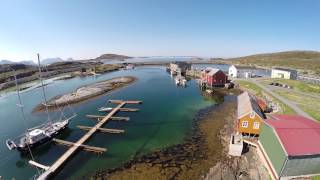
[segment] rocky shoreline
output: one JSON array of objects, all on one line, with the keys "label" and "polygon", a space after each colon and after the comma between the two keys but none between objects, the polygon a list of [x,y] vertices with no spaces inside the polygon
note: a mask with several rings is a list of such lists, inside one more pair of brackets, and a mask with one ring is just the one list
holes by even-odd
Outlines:
[{"label": "rocky shoreline", "polygon": [[226,101],[219,105],[215,105],[199,111],[196,116],[193,122],[193,127],[191,135],[185,139],[183,143],[176,145],[141,156],[137,155],[129,162],[118,168],[106,170],[101,170],[95,173],[92,178],[97,179],[195,179],[204,178],[211,168],[218,162],[224,161],[225,157],[221,143],[220,131],[224,129],[225,124],[233,120],[235,112],[235,96],[230,96],[226,95]]},{"label": "rocky shoreline", "polygon": [[[51,99],[47,102],[49,110],[54,110],[62,106],[70,105],[72,104],[76,104],[95,97],[108,93],[112,91],[126,86],[133,83],[137,80],[135,77],[130,76],[126,76],[124,77],[118,77],[99,82],[89,85],[81,87],[70,93],[69,93],[62,95],[57,96]],[[45,110],[45,106],[42,104],[38,104],[33,110],[33,112],[40,112]]]}]

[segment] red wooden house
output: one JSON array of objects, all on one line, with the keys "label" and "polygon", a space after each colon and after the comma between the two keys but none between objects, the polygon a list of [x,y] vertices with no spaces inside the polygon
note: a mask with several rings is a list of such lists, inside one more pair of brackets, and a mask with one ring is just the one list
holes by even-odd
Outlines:
[{"label": "red wooden house", "polygon": [[228,77],[227,76],[224,72],[218,69],[212,68],[206,68],[206,69],[202,71],[201,76],[201,80],[202,84],[207,84],[205,85],[211,87],[214,86],[224,86],[227,82]]}]

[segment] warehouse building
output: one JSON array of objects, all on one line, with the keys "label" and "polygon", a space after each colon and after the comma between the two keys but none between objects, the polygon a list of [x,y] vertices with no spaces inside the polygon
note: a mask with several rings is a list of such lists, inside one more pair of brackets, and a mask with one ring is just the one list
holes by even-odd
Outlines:
[{"label": "warehouse building", "polygon": [[296,80],[297,78],[297,72],[296,70],[281,68],[274,68],[273,70],[272,68],[271,74],[271,78],[275,78],[290,79]]},{"label": "warehouse building", "polygon": [[259,140],[259,147],[262,151],[269,168],[272,172],[273,177],[277,179],[292,178],[297,177],[312,176],[320,174],[320,123],[314,121],[298,115],[272,115],[270,118],[264,121],[261,130]]}]

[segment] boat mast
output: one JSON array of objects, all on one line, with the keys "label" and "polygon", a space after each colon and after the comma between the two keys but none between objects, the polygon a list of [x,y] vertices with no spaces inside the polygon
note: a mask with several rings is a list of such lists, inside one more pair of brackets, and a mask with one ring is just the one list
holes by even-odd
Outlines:
[{"label": "boat mast", "polygon": [[[18,96],[19,104],[16,105],[20,108],[22,114],[24,126],[25,126],[26,134],[26,136],[29,136],[29,131],[26,121],[26,119],[23,106],[22,104],[22,100],[21,99],[19,86],[18,84],[15,70],[13,68],[14,73],[14,77],[15,81],[16,91]],[[32,152],[28,143],[27,142],[27,147],[32,160],[34,160],[34,157]],[[36,168],[38,173],[39,175],[40,173],[40,172],[38,168]]]},{"label": "boat mast", "polygon": [[39,76],[39,80],[40,78],[43,93],[44,101],[43,105],[45,106],[46,112],[48,117],[48,121],[51,123],[52,123],[50,117],[48,109],[47,100],[45,92],[44,85],[42,77],[41,67],[40,60],[40,56],[38,52],[37,54],[38,64]]},{"label": "boat mast", "polygon": [[17,80],[16,73],[14,70],[14,75],[15,81],[16,91],[18,96],[19,104],[17,104],[17,105],[20,109],[22,113],[23,117],[23,122],[26,129],[26,130],[27,135],[29,130],[26,122],[26,119],[24,115],[24,109],[22,104],[22,100],[21,99],[19,86]]}]

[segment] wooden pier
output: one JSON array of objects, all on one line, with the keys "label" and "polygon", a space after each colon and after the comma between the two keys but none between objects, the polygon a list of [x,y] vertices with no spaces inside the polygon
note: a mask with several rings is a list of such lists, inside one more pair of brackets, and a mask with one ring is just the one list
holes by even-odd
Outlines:
[{"label": "wooden pier", "polygon": [[29,164],[40,168],[46,170],[36,179],[43,180],[47,179],[57,171],[77,150],[82,149],[88,151],[99,153],[107,152],[106,148],[95,147],[86,145],[83,144],[96,132],[113,133],[124,133],[124,130],[112,129],[102,128],[103,125],[110,120],[129,120],[129,117],[115,117],[114,115],[126,104],[141,104],[143,101],[133,101],[113,100],[109,100],[109,103],[119,104],[114,108],[105,116],[87,115],[87,117],[97,119],[97,123],[94,127],[82,126],[77,126],[78,128],[89,131],[85,135],[80,138],[76,143],[58,139],[53,139],[53,141],[59,144],[71,147],[61,156],[50,166],[43,165],[39,163],[33,161],[29,161]]},{"label": "wooden pier", "polygon": [[[110,120],[121,121],[129,121],[130,119],[130,117],[110,117]],[[86,115],[86,117],[90,119],[94,119],[99,121],[104,118],[104,116],[94,115]]]}]

